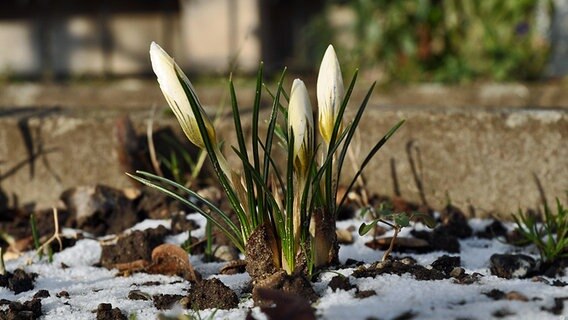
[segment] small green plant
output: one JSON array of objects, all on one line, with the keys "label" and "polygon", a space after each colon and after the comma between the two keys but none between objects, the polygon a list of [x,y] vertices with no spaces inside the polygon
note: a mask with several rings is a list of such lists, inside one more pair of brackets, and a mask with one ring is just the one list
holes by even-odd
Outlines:
[{"label": "small green plant", "polygon": [[524,239],[520,244],[534,244],[538,250],[542,261],[545,263],[552,263],[558,259],[568,257],[568,209],[563,206],[557,197],[556,202],[557,211],[555,215],[547,204],[544,205],[544,215],[541,223],[538,223],[536,215],[524,214],[521,210],[513,217],[517,225],[517,229]]},{"label": "small green plant", "polygon": [[37,229],[37,225],[34,213],[30,214],[30,223],[32,231],[32,235],[36,252],[36,253],[41,260],[43,256],[46,253],[48,257],[48,262],[53,262],[53,251],[50,244],[54,241],[57,241],[61,250],[63,246],[61,240],[59,228],[60,228],[58,218],[58,212],[56,208],[53,208],[54,229],[54,234],[50,238],[40,245],[39,233]]},{"label": "small green plant", "polygon": [[396,242],[397,237],[402,228],[410,226],[410,221],[420,221],[430,228],[435,226],[436,222],[430,215],[418,212],[409,213],[403,212],[398,213],[393,211],[390,205],[383,203],[376,209],[370,205],[361,210],[361,216],[363,217],[368,213],[370,213],[372,219],[370,223],[362,223],[360,226],[358,231],[359,235],[363,236],[376,227],[379,222],[384,224],[390,227],[394,230],[394,234],[391,240],[389,247],[382,256],[382,261],[384,261],[388,258],[392,251]]},{"label": "small green plant", "polygon": [[[343,115],[358,76],[356,71],[345,95],[339,62],[331,45],[325,53],[318,76],[317,93],[319,108],[318,127],[323,141],[316,145],[316,136],[311,104],[306,86],[300,79],[294,80],[289,96],[283,88],[286,69],[282,73],[274,95],[267,130],[264,136],[259,135],[259,122],[261,95],[263,86],[263,71],[262,63],[257,74],[255,97],[252,112],[251,142],[248,148],[243,131],[237,97],[232,79],[228,80],[233,117],[238,147],[231,147],[240,160],[240,168],[229,164],[221,150],[221,143],[218,139],[214,125],[208,118],[190,81],[170,56],[156,44],[152,43],[150,53],[153,68],[163,93],[188,139],[196,146],[206,151],[221,185],[239,222],[233,222],[228,215],[208,200],[181,184],[147,172],[140,172],[130,176],[140,182],[160,190],[184,203],[204,216],[225,234],[240,251],[244,253],[248,240],[257,229],[263,227],[275,240],[271,245],[275,264],[291,274],[295,271],[298,255],[303,251],[308,261],[308,269],[330,263],[330,253],[335,246],[335,218],[346,197],[338,199],[337,186],[348,148],[357,128],[375,85],[371,86],[352,121],[348,123],[343,123]],[[347,189],[351,189],[364,168],[379,150],[405,121],[401,120],[389,132],[373,146],[363,161]],[[284,172],[276,163],[276,154],[280,150],[272,147],[276,136],[280,139],[286,161]],[[188,196],[198,198],[207,208],[202,208],[188,200]],[[288,109],[281,102],[281,96],[288,101]],[[284,118],[279,124],[279,116]]]}]

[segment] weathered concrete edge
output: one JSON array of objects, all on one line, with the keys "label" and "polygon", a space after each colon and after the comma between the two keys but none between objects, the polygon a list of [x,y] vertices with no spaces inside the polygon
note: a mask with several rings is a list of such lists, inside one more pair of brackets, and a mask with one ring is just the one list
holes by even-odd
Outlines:
[{"label": "weathered concrete edge", "polygon": [[[408,121],[383,148],[365,171],[370,190],[390,195],[394,193],[393,163],[401,196],[416,201],[420,200],[411,168],[407,149],[410,143],[415,156],[418,147],[422,164],[422,178],[426,200],[437,209],[444,205],[448,194],[453,203],[463,208],[470,206],[481,216],[496,212],[507,214],[521,208],[537,207],[541,200],[533,177],[540,179],[549,201],[556,197],[563,197],[568,187],[568,110],[560,108],[496,108],[486,109],[430,107],[387,107],[373,105],[367,111],[354,145],[358,159],[397,121],[404,118]],[[0,118],[0,177],[5,175],[30,155],[25,146],[31,139],[33,146],[49,152],[31,162],[25,162],[16,174],[9,175],[0,182],[0,187],[7,195],[17,195],[21,204],[34,201],[41,207],[56,205],[59,194],[68,187],[79,185],[101,183],[121,188],[131,184],[120,168],[115,150],[114,123],[119,116],[129,114],[141,134],[144,130],[149,109],[120,110],[112,109],[83,109],[62,108],[49,113],[42,113],[36,109],[11,113],[4,109]],[[236,145],[231,122],[228,118],[218,126],[219,134],[227,139],[227,144]],[[156,125],[179,127],[174,119],[161,119]],[[22,127],[27,127],[32,139],[24,137]],[[251,124],[246,114],[243,119],[245,128]]]}]

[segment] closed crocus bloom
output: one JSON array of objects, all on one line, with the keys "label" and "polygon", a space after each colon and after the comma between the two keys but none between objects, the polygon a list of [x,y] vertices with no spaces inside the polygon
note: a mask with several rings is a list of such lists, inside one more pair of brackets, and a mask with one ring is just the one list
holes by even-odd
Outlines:
[{"label": "closed crocus bloom", "polygon": [[292,86],[290,97],[288,115],[288,127],[292,132],[294,136],[294,163],[298,173],[304,175],[307,171],[311,155],[313,151],[314,138],[313,133],[314,127],[313,122],[312,109],[307,90],[303,80],[295,79]]},{"label": "closed crocus bloom", "polygon": [[322,137],[328,144],[330,141],[334,126],[341,104],[344,93],[344,86],[340,66],[333,46],[329,45],[325,53],[321,63],[317,81],[317,95],[319,114],[319,130]]},{"label": "closed crocus bloom", "polygon": [[[157,77],[161,90],[169,105],[179,122],[185,134],[191,142],[200,148],[206,148],[199,130],[196,119],[185,91],[182,83],[193,91],[194,91],[191,83],[187,77],[171,57],[157,44],[152,42],[150,49],[150,56],[153,70]],[[210,120],[204,111],[199,107],[201,115],[204,121],[210,139],[212,143],[216,144],[216,137],[214,128]],[[200,104],[196,94],[193,98]]]}]

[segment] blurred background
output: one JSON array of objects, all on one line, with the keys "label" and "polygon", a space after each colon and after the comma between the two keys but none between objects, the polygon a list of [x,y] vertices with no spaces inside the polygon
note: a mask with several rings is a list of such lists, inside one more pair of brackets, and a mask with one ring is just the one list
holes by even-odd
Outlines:
[{"label": "blurred background", "polygon": [[568,71],[568,0],[465,1],[417,0],[392,1],[384,0],[286,0],[60,0],[3,0],[0,5],[0,75],[4,79],[26,79],[55,80],[88,77],[123,77],[149,75],[148,50],[150,41],[156,41],[176,58],[185,69],[201,74],[225,74],[230,70],[239,70],[242,74],[255,72],[259,60],[263,60],[268,70],[277,71],[285,65],[297,72],[314,71],[327,44],[333,43],[347,68],[360,67],[371,72],[383,82],[468,82],[481,80],[504,81],[531,81],[564,76]]},{"label": "blurred background", "polygon": [[[568,0],[252,0],[0,0],[0,207],[51,206],[70,187],[100,184],[122,189],[132,185],[124,173],[141,168],[126,162],[127,156],[140,151],[138,158],[148,160],[147,133],[167,128],[180,129],[169,110],[152,73],[148,52],[151,41],[157,42],[172,55],[188,75],[211,116],[228,104],[227,89],[228,74],[233,71],[244,122],[250,121],[247,112],[254,98],[255,76],[259,61],[265,61],[265,85],[271,89],[284,66],[290,67],[284,88],[289,88],[294,77],[301,77],[307,84],[315,107],[315,79],[323,52],[331,42],[336,47],[346,83],[356,67],[361,69],[350,110],[362,101],[373,80],[380,82],[361,123],[361,134],[355,153],[361,157],[394,123],[403,118],[409,120],[366,170],[369,189],[386,195],[396,195],[439,208],[448,202],[486,214],[496,211],[508,214],[518,208],[538,207],[544,198],[564,197],[568,188],[568,82],[562,80],[568,72]],[[227,146],[236,145],[231,117],[224,117],[217,127]],[[264,94],[263,105],[270,105],[268,94]]]}]

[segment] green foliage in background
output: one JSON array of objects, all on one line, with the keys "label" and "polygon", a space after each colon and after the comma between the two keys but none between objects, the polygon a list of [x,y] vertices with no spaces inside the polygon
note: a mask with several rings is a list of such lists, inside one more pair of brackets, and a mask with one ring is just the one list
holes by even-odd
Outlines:
[{"label": "green foliage in background", "polygon": [[[473,1],[405,0],[401,1],[379,0],[360,0],[344,1],[330,0],[330,8],[350,9],[355,17],[353,23],[348,31],[355,40],[352,45],[339,41],[334,41],[345,56],[351,56],[353,63],[363,66],[378,66],[384,73],[388,81],[424,81],[461,82],[479,79],[500,81],[517,80],[532,80],[540,77],[549,54],[549,45],[546,36],[552,11],[552,0],[527,0],[509,1],[495,0]],[[345,31],[328,26],[335,35]],[[323,28],[320,19],[312,27]],[[331,30],[326,30],[321,33],[327,35]]]}]

